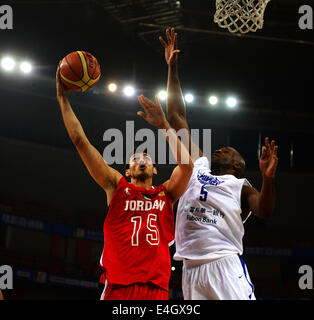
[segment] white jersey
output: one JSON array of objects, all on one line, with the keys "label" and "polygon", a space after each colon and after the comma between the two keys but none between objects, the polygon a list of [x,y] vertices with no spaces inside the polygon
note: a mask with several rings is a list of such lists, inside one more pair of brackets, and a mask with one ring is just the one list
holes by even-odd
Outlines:
[{"label": "white jersey", "polygon": [[243,251],[242,239],[244,234],[243,222],[241,216],[241,191],[243,185],[251,186],[246,179],[239,179],[232,175],[226,175],[216,176],[212,175],[209,166],[209,160],[205,157],[200,157],[194,163],[194,170],[186,190],[180,199],[178,204],[176,220],[176,252],[174,256],[175,260],[191,259],[192,260],[207,260],[211,261],[231,255],[238,254],[242,255]]}]

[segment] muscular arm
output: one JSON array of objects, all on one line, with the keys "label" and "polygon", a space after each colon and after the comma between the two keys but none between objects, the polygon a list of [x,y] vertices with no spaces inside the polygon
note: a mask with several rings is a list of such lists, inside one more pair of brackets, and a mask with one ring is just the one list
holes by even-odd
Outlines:
[{"label": "muscular arm", "polygon": [[185,104],[179,79],[178,66],[177,62],[176,62],[169,65],[168,66],[167,92],[167,101],[166,105],[167,115],[169,121],[172,127],[177,131],[182,128],[185,128],[189,130],[189,127],[186,119],[186,115]]},{"label": "muscular arm", "polygon": [[177,136],[175,132],[171,128],[168,123],[168,127],[163,128],[167,130],[166,134],[166,138],[169,144],[171,150],[178,164],[178,165],[174,170],[169,180],[164,183],[166,189],[171,196],[173,204],[182,196],[185,191],[193,171],[194,164],[188,150],[185,146]]},{"label": "muscular arm", "polygon": [[175,169],[170,178],[164,185],[166,189],[172,198],[172,202],[176,202],[178,199],[184,192],[186,188],[193,170],[194,165],[190,155],[186,147],[181,141],[166,119],[163,110],[156,95],[156,105],[150,100],[141,95],[138,99],[145,112],[139,110],[138,115],[142,116],[146,121],[157,128],[161,129],[169,145],[173,155],[178,165]]},{"label": "muscular arm", "polygon": [[58,71],[57,72],[57,99],[59,103],[64,123],[67,131],[81,158],[93,179],[106,191],[108,203],[109,204],[114,191],[122,175],[117,171],[110,167],[104,160],[96,148],[89,142],[79,121],[73,111],[69,101],[66,95],[66,89],[62,85],[59,78]]},{"label": "muscular arm", "polygon": [[263,179],[262,187],[260,192],[254,188],[246,186],[243,186],[242,191],[242,202],[244,206],[247,210],[251,212],[258,217],[263,219],[267,219],[271,218],[274,211],[275,205],[275,194],[274,179]]},{"label": "muscular arm", "polygon": [[[195,160],[199,157],[203,156],[202,151],[195,145],[191,139],[189,128],[186,117],[186,112],[184,99],[179,79],[177,56],[179,52],[177,48],[177,35],[174,31],[174,29],[171,29],[171,35],[167,29],[166,34],[168,42],[167,44],[160,36],[159,40],[165,49],[165,56],[168,67],[167,95],[167,102],[166,106],[167,112],[167,116],[170,123],[171,127],[178,131],[182,129],[186,129],[188,133],[189,137],[189,150],[192,155],[192,159]],[[195,155],[192,151],[192,147],[196,150]]]}]

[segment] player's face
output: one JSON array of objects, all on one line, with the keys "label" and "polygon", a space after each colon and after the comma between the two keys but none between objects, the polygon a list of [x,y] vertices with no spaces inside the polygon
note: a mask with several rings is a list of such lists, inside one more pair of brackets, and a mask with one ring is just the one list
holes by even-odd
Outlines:
[{"label": "player's face", "polygon": [[240,154],[234,148],[228,147],[224,147],[217,150],[213,153],[211,166],[212,164],[212,170],[218,172],[222,173],[222,172],[227,170],[233,168],[234,163],[240,158],[242,158]]},{"label": "player's face", "polygon": [[129,164],[129,175],[133,178],[144,180],[150,178],[155,174],[156,174],[156,170],[154,166],[153,165],[152,159],[148,154],[144,153],[136,153],[130,157]]},{"label": "player's face", "polygon": [[232,163],[232,159],[234,158],[236,150],[230,147],[224,147],[217,150],[213,153],[212,159],[212,163],[223,164],[227,164]]}]

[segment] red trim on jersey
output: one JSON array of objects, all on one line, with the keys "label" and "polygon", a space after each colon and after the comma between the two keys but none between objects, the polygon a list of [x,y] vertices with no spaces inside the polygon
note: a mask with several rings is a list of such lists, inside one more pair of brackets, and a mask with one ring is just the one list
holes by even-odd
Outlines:
[{"label": "red trim on jersey", "polygon": [[174,240],[174,218],[171,198],[164,186],[162,185],[147,190],[141,187],[137,187],[127,181],[122,177],[113,195],[107,215],[104,224],[104,248],[101,260],[101,265],[104,270],[104,275],[100,280],[103,284],[105,277],[110,285],[116,284],[126,286],[136,283],[152,283],[168,291],[171,269],[171,262],[169,248],[168,244]]}]

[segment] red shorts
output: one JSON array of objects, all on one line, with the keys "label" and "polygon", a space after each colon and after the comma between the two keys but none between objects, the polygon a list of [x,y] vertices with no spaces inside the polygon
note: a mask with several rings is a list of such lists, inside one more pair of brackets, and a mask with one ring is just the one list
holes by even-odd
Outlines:
[{"label": "red shorts", "polygon": [[128,286],[107,284],[104,289],[100,300],[169,300],[169,293],[164,289],[151,283],[136,283]]}]

